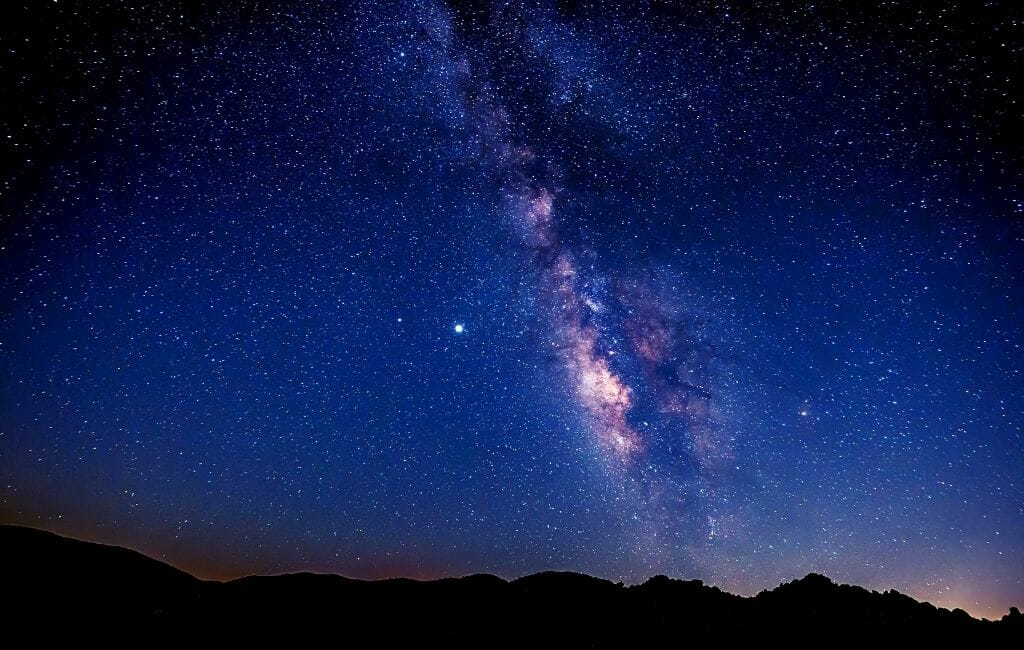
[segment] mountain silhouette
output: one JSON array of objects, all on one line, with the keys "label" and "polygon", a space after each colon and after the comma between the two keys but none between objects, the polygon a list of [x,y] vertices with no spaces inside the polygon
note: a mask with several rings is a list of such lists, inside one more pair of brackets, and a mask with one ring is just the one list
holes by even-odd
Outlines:
[{"label": "mountain silhouette", "polygon": [[426,581],[403,579],[364,581],[332,575],[306,573],[247,577],[225,582],[204,581],[132,550],[75,540],[31,528],[0,525],[1,577],[5,595],[3,640],[11,647],[68,639],[116,644],[163,645],[263,642],[273,639],[316,640],[330,646],[389,647],[412,645],[494,647],[633,647],[639,644],[682,646],[706,640],[741,640],[806,645],[838,642],[893,643],[903,639],[969,643],[989,647],[1023,647],[1024,618],[1015,607],[999,621],[978,620],[959,609],[948,611],[891,590],[881,593],[838,583],[815,573],[752,597],[739,597],[697,580],[686,581],[657,576],[635,587],[572,572],[543,572],[508,581],[488,574]]}]

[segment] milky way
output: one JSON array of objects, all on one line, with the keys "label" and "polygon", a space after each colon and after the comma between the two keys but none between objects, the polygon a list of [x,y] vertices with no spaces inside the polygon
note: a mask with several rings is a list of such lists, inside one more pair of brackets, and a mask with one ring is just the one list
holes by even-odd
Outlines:
[{"label": "milky way", "polygon": [[206,577],[313,570],[367,578],[572,570],[633,583],[658,573],[700,579],[747,595],[813,571],[993,617],[1024,598],[1024,466],[1021,295],[1023,151],[1017,144],[1024,17],[1013,3],[794,3],[357,0],[115,3],[6,2],[0,10],[3,172],[0,244],[0,520],[137,548]]},{"label": "milky way", "polygon": [[[727,503],[718,486],[730,453],[728,426],[719,420],[712,380],[710,346],[687,328],[679,306],[651,292],[651,279],[636,271],[611,279],[612,289],[599,296],[594,288],[609,283],[605,269],[620,265],[636,269],[633,260],[597,260],[582,265],[574,252],[579,249],[563,235],[557,209],[587,187],[566,189],[558,183],[564,163],[555,156],[541,157],[538,147],[516,132],[515,121],[543,120],[552,102],[550,95],[538,101],[523,100],[515,87],[503,101],[485,73],[504,50],[473,56],[471,34],[461,43],[450,12],[430,4],[420,16],[449,74],[439,75],[457,90],[447,89],[442,98],[457,97],[470,134],[480,145],[476,152],[496,173],[502,186],[502,208],[532,263],[537,299],[532,303],[541,313],[537,324],[548,333],[537,340],[552,347],[565,388],[580,407],[582,429],[602,460],[602,467],[622,491],[620,506],[636,536],[631,553],[684,556],[692,563],[693,545],[704,546],[723,533],[717,522],[727,513]],[[557,62],[546,61],[519,14],[499,14],[492,18],[514,41],[520,55],[543,74],[560,77]],[[515,100],[543,115],[517,116],[504,105]],[[542,78],[536,85],[549,95],[558,90],[551,78]],[[646,419],[638,413],[641,399],[649,402]],[[619,366],[635,368],[629,380]],[[666,544],[651,538],[660,536],[670,541]],[[680,536],[689,541],[680,549]]]}]

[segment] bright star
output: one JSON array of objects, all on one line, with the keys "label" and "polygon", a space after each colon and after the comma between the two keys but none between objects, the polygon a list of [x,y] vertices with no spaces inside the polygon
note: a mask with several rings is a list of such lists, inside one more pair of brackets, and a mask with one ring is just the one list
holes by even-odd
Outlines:
[{"label": "bright star", "polygon": [[460,334],[464,332],[464,325],[460,323],[458,323],[454,325],[454,329],[455,333]]}]

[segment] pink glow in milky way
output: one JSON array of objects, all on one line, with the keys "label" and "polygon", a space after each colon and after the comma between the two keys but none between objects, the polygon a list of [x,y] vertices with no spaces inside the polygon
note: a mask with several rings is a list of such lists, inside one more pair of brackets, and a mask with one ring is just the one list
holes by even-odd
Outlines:
[{"label": "pink glow in milky way", "polygon": [[553,210],[555,193],[547,188],[536,191],[519,205],[522,240],[531,248],[555,255],[542,270],[540,290],[555,297],[555,311],[551,323],[558,339],[560,360],[571,380],[576,397],[585,410],[600,447],[622,461],[629,461],[643,451],[640,435],[627,421],[627,415],[632,406],[631,389],[611,368],[608,360],[599,348],[599,336],[594,326],[584,323],[583,310],[592,308],[577,289],[578,274],[571,254],[560,248]]}]

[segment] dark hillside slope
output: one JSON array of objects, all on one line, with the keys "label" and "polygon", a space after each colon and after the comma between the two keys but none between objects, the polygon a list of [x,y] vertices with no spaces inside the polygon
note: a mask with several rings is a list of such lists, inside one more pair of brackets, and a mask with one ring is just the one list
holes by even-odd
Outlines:
[{"label": "dark hillside slope", "polygon": [[419,642],[496,647],[527,646],[608,647],[655,643],[678,646],[706,639],[754,639],[812,644],[857,640],[874,643],[908,637],[1019,648],[1024,639],[1024,618],[1018,613],[996,622],[978,620],[959,610],[951,612],[894,592],[876,593],[813,574],[746,599],[696,581],[681,581],[659,576],[632,587],[576,573],[544,572],[509,581],[488,574],[423,582],[405,579],[362,581],[334,575],[302,574],[248,577],[222,583],[201,581],[168,565],[126,549],[78,541],[27,528],[0,525],[0,580],[4,586],[6,646],[71,637],[81,640],[169,645],[201,639],[210,642],[291,638],[334,639],[337,646],[396,646]]}]

